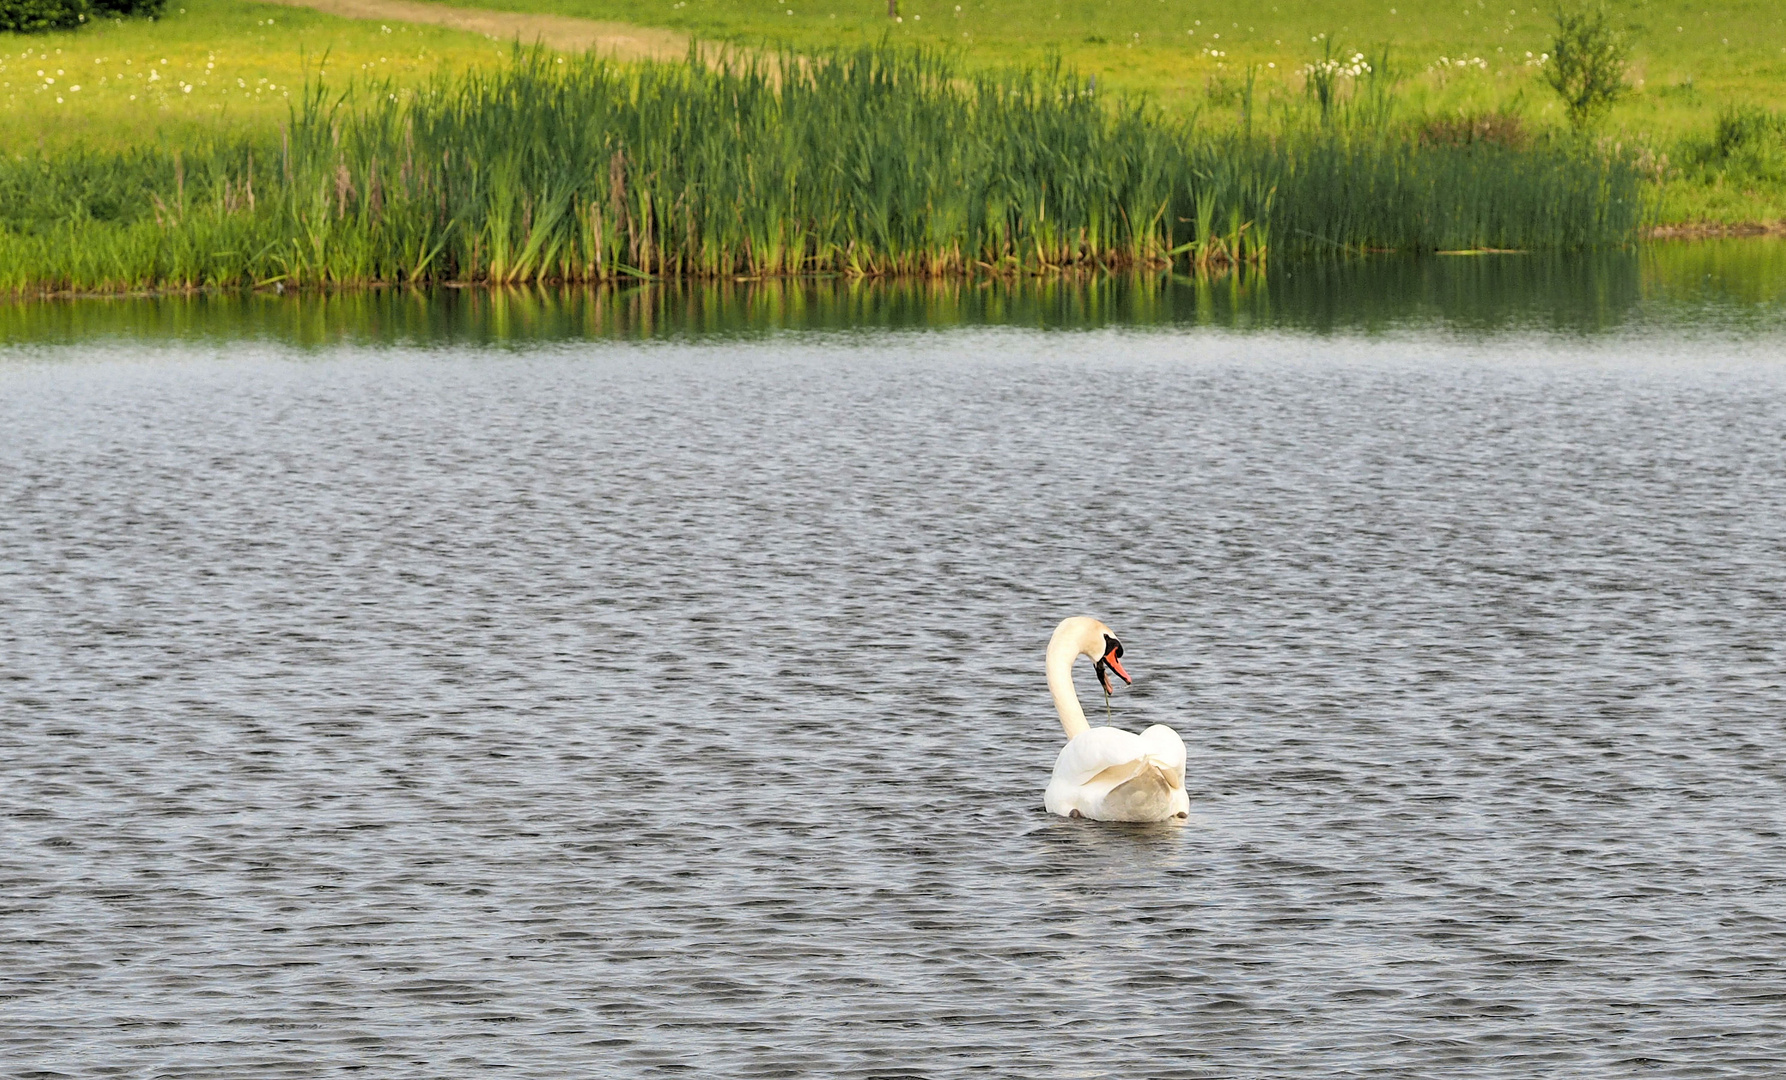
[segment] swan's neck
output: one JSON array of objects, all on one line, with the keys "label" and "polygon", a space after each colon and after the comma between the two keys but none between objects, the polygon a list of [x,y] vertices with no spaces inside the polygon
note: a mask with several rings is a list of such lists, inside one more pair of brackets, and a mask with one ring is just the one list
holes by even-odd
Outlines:
[{"label": "swan's neck", "polygon": [[1046,655],[1046,672],[1048,685],[1061,723],[1069,740],[1088,730],[1089,726],[1075,690],[1072,677],[1072,669],[1081,650],[1077,642],[1060,633],[1050,642]]}]

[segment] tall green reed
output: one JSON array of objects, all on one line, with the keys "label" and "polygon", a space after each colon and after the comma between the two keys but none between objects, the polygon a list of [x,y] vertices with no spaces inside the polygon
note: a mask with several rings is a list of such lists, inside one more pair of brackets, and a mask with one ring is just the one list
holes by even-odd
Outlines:
[{"label": "tall green reed", "polygon": [[1309,124],[1213,133],[1169,121],[1142,102],[1104,102],[1059,65],[962,77],[938,52],[870,49],[621,67],[598,59],[519,50],[505,69],[444,79],[415,92],[371,84],[340,92],[310,84],[278,135],[168,151],[0,161],[0,290],[36,291],[443,282],[504,284],[807,274],[946,275],[1177,266],[1219,268],[1314,252],[1492,247],[1578,248],[1625,242],[1639,223],[1637,175],[1623,162],[1577,142],[1522,148],[1413,145],[1383,124]]}]

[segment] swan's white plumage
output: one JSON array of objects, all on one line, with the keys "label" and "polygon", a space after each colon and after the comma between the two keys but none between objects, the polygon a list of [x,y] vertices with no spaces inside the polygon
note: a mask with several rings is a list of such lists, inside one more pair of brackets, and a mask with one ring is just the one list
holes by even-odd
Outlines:
[{"label": "swan's white plumage", "polygon": [[1049,812],[1069,817],[1074,810],[1093,820],[1161,820],[1188,812],[1188,796],[1184,788],[1186,753],[1182,739],[1170,727],[1155,725],[1138,734],[1111,727],[1094,727],[1073,738],[1060,752],[1043,802]]},{"label": "swan's white plumage", "polygon": [[1172,728],[1161,725],[1153,725],[1139,734],[1111,727],[1092,728],[1069,742],[1061,751],[1056,763],[1055,780],[1074,785],[1088,784],[1101,773],[1148,759],[1174,772],[1182,772],[1187,757],[1183,741]]},{"label": "swan's white plumage", "polygon": [[1079,655],[1102,656],[1107,641],[1116,640],[1104,623],[1078,616],[1061,622],[1049,644],[1047,662],[1048,681],[1069,740],[1060,753],[1043,800],[1047,811],[1066,817],[1075,814],[1096,820],[1157,821],[1188,815],[1188,798],[1184,784],[1186,753],[1182,739],[1169,727],[1156,724],[1137,734],[1111,727],[1088,728],[1071,683],[1071,667]]}]

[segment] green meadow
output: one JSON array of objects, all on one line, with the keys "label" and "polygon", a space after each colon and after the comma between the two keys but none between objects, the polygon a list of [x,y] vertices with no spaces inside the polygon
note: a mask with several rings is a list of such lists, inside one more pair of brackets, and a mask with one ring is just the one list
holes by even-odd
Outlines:
[{"label": "green meadow", "polygon": [[231,133],[272,131],[288,119],[288,103],[309,77],[343,85],[364,78],[412,86],[438,72],[499,63],[509,54],[509,43],[435,27],[341,19],[305,9],[229,0],[174,0],[161,20],[106,20],[73,32],[23,35],[0,33],[0,147],[14,159],[36,153],[194,145]]},{"label": "green meadow", "polygon": [[[1203,108],[1251,64],[1263,68],[1260,78],[1274,95],[1300,95],[1298,68],[1320,53],[1321,34],[1371,55],[1386,45],[1415,105],[1441,109],[1521,108],[1536,118],[1555,117],[1556,107],[1532,80],[1528,58],[1549,50],[1553,5],[1467,0],[1221,0],[899,0],[900,22],[889,22],[884,0],[762,2],[748,0],[486,0],[484,7],[634,22],[740,42],[772,40],[808,47],[861,43],[890,33],[895,42],[958,46],[971,61],[993,64],[1024,63],[1059,54],[1069,66],[1125,89],[1143,90],[1179,108]],[[1634,95],[1612,119],[1614,128],[1669,138],[1705,126],[1723,104],[1775,104],[1786,79],[1786,6],[1770,0],[1627,0],[1611,4],[1616,23],[1630,30],[1635,54]]]}]

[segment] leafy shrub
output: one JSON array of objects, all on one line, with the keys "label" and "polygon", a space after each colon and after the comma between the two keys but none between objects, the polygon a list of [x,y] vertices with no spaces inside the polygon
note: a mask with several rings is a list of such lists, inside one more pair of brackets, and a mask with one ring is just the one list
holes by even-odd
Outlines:
[{"label": "leafy shrub", "polygon": [[1233,107],[1241,102],[1244,89],[1242,85],[1220,74],[1213,74],[1206,79],[1205,96],[1209,104],[1216,107]]},{"label": "leafy shrub", "polygon": [[165,9],[166,0],[90,0],[91,8],[93,12],[107,16],[130,16],[159,17]]},{"label": "leafy shrub", "polygon": [[1530,135],[1519,115],[1503,112],[1492,112],[1476,115],[1429,118],[1421,122],[1416,129],[1416,141],[1422,146],[1462,146],[1480,143],[1497,145],[1517,150],[1526,148],[1530,141]]},{"label": "leafy shrub", "polygon": [[1786,114],[1751,106],[1729,108],[1721,114],[1708,136],[1686,140],[1679,149],[1680,162],[1689,177],[1705,182],[1721,182],[1738,188],[1786,182]]},{"label": "leafy shrub", "polygon": [[1710,149],[1717,159],[1728,159],[1747,153],[1769,154],[1786,150],[1786,115],[1772,112],[1753,106],[1728,109],[1720,116],[1716,124]]},{"label": "leafy shrub", "polygon": [[1629,46],[1624,35],[1612,27],[1604,7],[1597,4],[1592,7],[1560,8],[1555,12],[1556,30],[1549,63],[1543,69],[1546,80],[1562,98],[1571,123],[1578,128],[1583,128],[1609,109],[1626,91],[1625,75],[1629,62]]},{"label": "leafy shrub", "polygon": [[85,0],[0,0],[0,32],[30,33],[73,28],[85,21],[88,8]]},{"label": "leafy shrub", "polygon": [[165,8],[166,0],[0,0],[0,32],[32,33],[75,28],[93,18],[142,16],[158,17]]}]

